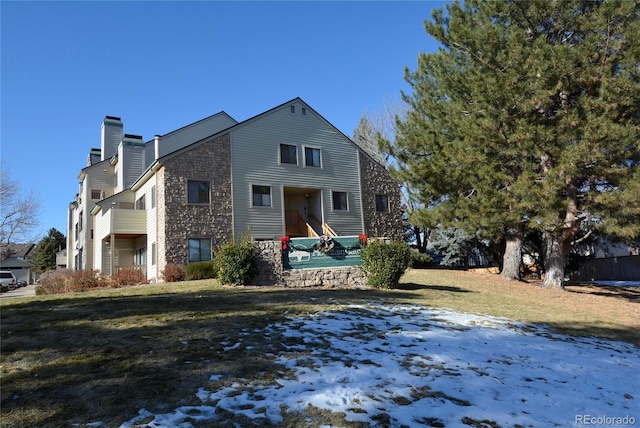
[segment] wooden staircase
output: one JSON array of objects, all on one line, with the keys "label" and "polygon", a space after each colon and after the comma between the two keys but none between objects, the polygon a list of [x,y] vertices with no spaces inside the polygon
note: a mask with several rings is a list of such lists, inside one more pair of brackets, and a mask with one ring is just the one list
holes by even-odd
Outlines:
[{"label": "wooden staircase", "polygon": [[323,235],[332,236],[339,236],[327,223],[322,223],[315,215],[311,214],[309,216],[309,222],[307,222],[297,210],[285,210],[285,214],[286,234],[291,237],[320,237],[319,230]]}]

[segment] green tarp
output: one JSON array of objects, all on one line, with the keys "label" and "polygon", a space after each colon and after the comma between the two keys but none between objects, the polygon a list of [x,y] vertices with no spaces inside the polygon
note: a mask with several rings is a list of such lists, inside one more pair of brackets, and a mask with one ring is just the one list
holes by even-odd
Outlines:
[{"label": "green tarp", "polygon": [[290,242],[287,244],[287,248],[282,250],[284,269],[326,268],[361,265],[361,259],[360,252],[362,248],[360,240],[357,236],[348,236],[344,237],[332,237],[333,245],[329,251],[323,251],[320,244],[321,240],[318,238],[291,238]]}]

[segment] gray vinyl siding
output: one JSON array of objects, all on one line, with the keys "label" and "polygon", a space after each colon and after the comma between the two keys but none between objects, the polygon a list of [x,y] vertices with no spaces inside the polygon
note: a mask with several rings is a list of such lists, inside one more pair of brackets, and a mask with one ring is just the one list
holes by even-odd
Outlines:
[{"label": "gray vinyl siding", "polygon": [[101,159],[106,160],[110,159],[117,154],[118,146],[120,143],[123,136],[123,125],[120,120],[108,119],[106,117],[101,128]]},{"label": "gray vinyl siding", "polygon": [[119,183],[121,190],[129,188],[142,174],[144,170],[143,165],[143,153],[144,147],[139,145],[131,145],[122,143],[121,148],[122,151],[119,156],[118,164],[122,169],[122,179]]},{"label": "gray vinyl siding", "polygon": [[[283,213],[283,187],[321,189],[325,222],[341,235],[362,233],[361,202],[359,176],[358,149],[351,141],[301,103],[294,102],[266,113],[234,129],[231,135],[231,149],[234,217],[234,235],[241,235],[251,228],[253,237],[259,239],[267,239],[284,234]],[[271,186],[272,207],[252,207],[251,185]],[[298,165],[279,164],[279,147],[281,143],[297,146]],[[331,204],[331,190],[347,191],[349,203],[349,211],[333,212]],[[320,148],[322,167],[305,167],[304,147]],[[290,113],[290,107],[293,103],[296,107],[296,113]],[[302,107],[306,107],[306,117],[300,114]],[[313,212],[319,212],[319,207],[310,207]]]},{"label": "gray vinyl siding", "polygon": [[[160,140],[160,151],[159,156],[161,157],[180,149],[186,146],[210,136],[230,127],[238,122],[222,112],[162,136]],[[145,168],[149,167],[155,159],[155,144],[153,140],[146,143],[144,157]]]}]

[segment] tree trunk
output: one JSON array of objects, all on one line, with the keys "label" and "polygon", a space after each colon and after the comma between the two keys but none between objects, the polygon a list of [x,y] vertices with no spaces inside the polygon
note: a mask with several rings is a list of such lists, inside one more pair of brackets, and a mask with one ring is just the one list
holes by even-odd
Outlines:
[{"label": "tree trunk", "polygon": [[500,276],[506,279],[517,280],[521,280],[520,271],[522,256],[522,247],[524,236],[524,226],[521,224],[513,227],[507,227],[505,233],[505,251],[503,257],[502,269]]},{"label": "tree trunk", "polygon": [[543,234],[545,254],[545,276],[543,286],[549,288],[554,288],[564,290],[564,270],[565,270],[570,240],[563,236],[562,232],[558,235],[548,231],[544,231]]}]

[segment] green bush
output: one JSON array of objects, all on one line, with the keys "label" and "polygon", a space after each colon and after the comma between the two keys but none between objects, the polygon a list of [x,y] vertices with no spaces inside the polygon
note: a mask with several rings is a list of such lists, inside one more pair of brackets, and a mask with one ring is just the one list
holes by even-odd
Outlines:
[{"label": "green bush", "polygon": [[170,263],[165,266],[165,269],[161,271],[161,275],[165,282],[177,282],[185,280],[185,266],[181,264],[174,264]]},{"label": "green bush", "polygon": [[405,242],[397,242],[385,243],[378,241],[369,241],[369,244],[361,251],[362,261],[362,267],[367,277],[367,284],[375,288],[390,288],[397,285],[401,277],[408,267],[411,259],[411,249]]},{"label": "green bush", "polygon": [[411,254],[411,261],[410,266],[417,269],[429,267],[433,261],[432,257],[428,254],[419,252],[412,249]]},{"label": "green bush", "polygon": [[242,285],[250,283],[253,278],[258,274],[258,270],[256,266],[256,257],[252,243],[248,234],[237,242],[233,239],[229,242],[222,245],[217,251],[215,261],[218,271],[218,279],[222,284],[229,285]]},{"label": "green bush", "polygon": [[185,270],[187,280],[195,280],[215,278],[217,277],[217,265],[214,259],[213,261],[194,262],[187,264]]}]

